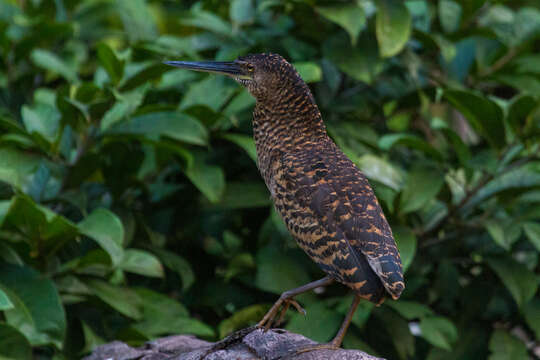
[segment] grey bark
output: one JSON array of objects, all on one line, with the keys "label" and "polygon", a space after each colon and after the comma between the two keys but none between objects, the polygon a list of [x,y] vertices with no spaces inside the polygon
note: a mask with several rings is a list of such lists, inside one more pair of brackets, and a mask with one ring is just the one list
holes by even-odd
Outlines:
[{"label": "grey bark", "polygon": [[121,342],[117,341],[97,347],[92,354],[83,359],[85,360],[189,360],[252,360],[256,359],[273,360],[283,359],[294,360],[383,360],[359,350],[339,350],[323,349],[300,353],[295,353],[298,350],[317,343],[303,336],[280,329],[273,329],[265,332],[257,328],[247,328],[235,333],[219,342],[213,343],[198,339],[190,335],[178,335],[166,337],[149,342],[138,348],[133,348]]}]

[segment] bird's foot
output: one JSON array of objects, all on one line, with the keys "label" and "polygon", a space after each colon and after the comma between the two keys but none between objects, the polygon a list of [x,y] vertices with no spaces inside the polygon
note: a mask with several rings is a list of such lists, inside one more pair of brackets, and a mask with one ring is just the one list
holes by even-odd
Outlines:
[{"label": "bird's foot", "polygon": [[[298,302],[292,298],[285,298],[281,297],[281,298],[277,300],[271,308],[265,315],[261,321],[257,325],[257,327],[262,328],[266,331],[272,327],[272,324],[274,327],[280,325],[284,319],[286,312],[292,304],[298,311],[304,315],[306,315],[306,311],[302,308]],[[279,311],[279,316],[277,322],[275,320]]]}]

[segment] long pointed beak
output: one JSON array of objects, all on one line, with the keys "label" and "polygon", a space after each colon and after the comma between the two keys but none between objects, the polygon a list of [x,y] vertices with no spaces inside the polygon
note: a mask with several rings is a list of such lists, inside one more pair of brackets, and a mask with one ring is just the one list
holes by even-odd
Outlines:
[{"label": "long pointed beak", "polygon": [[237,63],[233,62],[224,62],[202,61],[198,62],[182,61],[165,61],[164,64],[165,64],[181,68],[188,69],[196,71],[207,72],[225,75],[232,77],[244,78],[249,77]]}]

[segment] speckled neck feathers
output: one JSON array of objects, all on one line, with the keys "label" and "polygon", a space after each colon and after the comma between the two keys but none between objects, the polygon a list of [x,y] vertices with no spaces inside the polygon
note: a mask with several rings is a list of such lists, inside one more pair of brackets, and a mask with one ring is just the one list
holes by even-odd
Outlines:
[{"label": "speckled neck feathers", "polygon": [[268,164],[268,157],[275,148],[285,152],[302,147],[305,143],[325,142],[328,138],[322,118],[311,91],[291,64],[285,63],[278,73],[279,77],[273,84],[272,88],[256,96],[257,100],[253,115],[253,131],[259,159],[259,167],[263,173]]}]

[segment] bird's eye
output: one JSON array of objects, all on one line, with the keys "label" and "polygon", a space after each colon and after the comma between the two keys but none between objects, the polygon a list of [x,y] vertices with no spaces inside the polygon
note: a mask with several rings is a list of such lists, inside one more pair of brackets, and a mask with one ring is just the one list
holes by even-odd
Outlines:
[{"label": "bird's eye", "polygon": [[248,72],[253,72],[254,70],[254,66],[251,64],[247,64],[247,68]]}]

